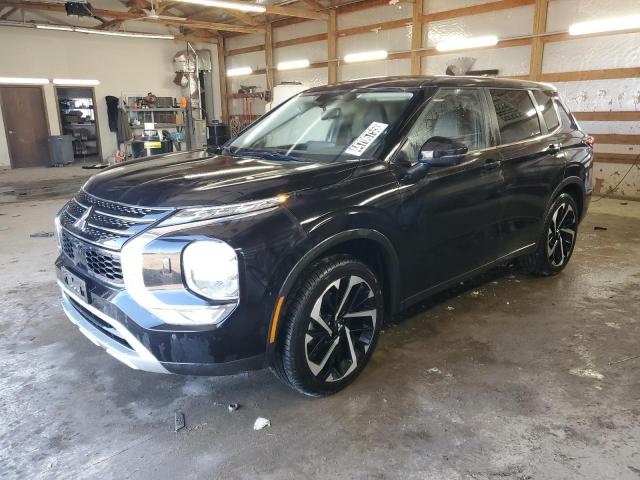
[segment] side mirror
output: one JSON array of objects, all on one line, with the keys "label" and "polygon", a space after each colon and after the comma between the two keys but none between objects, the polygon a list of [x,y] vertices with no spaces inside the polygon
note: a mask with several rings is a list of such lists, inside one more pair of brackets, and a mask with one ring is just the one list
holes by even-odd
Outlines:
[{"label": "side mirror", "polygon": [[441,167],[458,165],[464,158],[468,151],[467,146],[461,143],[446,137],[435,136],[426,141],[420,149],[418,162],[429,167]]}]

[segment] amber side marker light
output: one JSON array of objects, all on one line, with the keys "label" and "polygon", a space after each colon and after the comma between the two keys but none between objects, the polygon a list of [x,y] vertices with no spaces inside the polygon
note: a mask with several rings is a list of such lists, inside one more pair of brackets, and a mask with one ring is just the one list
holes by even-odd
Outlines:
[{"label": "amber side marker light", "polygon": [[284,300],[284,296],[280,296],[277,303],[273,318],[271,325],[270,335],[269,339],[269,343],[272,344],[275,342],[276,338],[277,326],[282,307]]}]

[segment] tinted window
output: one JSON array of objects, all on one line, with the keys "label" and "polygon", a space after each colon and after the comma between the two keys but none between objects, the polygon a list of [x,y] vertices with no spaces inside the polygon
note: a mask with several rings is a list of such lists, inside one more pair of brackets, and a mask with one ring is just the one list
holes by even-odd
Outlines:
[{"label": "tinted window", "polygon": [[498,124],[501,136],[501,143],[506,144],[521,141],[535,136],[541,133],[538,117],[536,111],[527,91],[523,90],[514,90],[490,89],[491,95],[498,119]]},{"label": "tinted window", "polygon": [[421,113],[418,119],[407,136],[407,140],[400,154],[409,162],[414,163],[418,160],[419,151],[423,144],[432,137],[439,136],[450,138],[465,144],[471,152],[488,146],[484,111],[482,105],[482,92],[477,89],[462,88],[462,89],[439,89]]},{"label": "tinted window", "polygon": [[573,128],[579,128],[575,121],[566,108],[563,103],[556,99],[555,102],[557,106],[563,126]]},{"label": "tinted window", "polygon": [[550,132],[554,131],[559,125],[559,119],[557,115],[552,97],[540,91],[534,91],[534,96],[538,105],[539,110],[542,114],[548,130]]}]

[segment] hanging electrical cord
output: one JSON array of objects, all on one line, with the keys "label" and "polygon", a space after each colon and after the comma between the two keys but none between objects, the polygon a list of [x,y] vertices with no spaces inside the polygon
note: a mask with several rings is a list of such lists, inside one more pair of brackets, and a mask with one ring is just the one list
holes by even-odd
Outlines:
[{"label": "hanging electrical cord", "polygon": [[603,195],[596,199],[591,202],[594,203],[606,198],[617,191],[617,190],[628,175],[633,169],[640,161],[640,153],[635,159],[627,171],[616,185],[616,186],[610,189]]}]

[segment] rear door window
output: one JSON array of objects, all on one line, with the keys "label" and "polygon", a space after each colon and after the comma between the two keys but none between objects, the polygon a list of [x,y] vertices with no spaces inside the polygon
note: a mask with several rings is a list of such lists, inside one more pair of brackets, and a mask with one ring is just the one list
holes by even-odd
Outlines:
[{"label": "rear door window", "polygon": [[542,91],[534,91],[533,93],[538,106],[539,111],[541,112],[549,132],[552,132],[557,129],[560,123],[554,104],[553,98]]},{"label": "rear door window", "polygon": [[502,144],[514,143],[534,137],[541,134],[541,130],[536,109],[531,100],[528,90],[496,89],[490,89],[490,95],[497,115],[498,123]]}]

